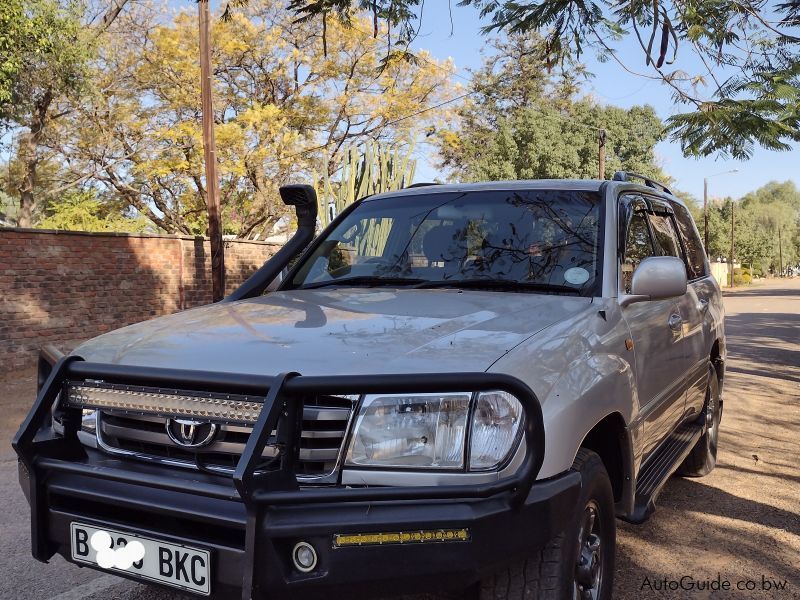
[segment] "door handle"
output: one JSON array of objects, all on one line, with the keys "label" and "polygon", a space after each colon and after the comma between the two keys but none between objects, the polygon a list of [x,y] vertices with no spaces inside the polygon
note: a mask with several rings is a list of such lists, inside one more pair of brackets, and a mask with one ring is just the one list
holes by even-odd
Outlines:
[{"label": "door handle", "polygon": [[669,318],[668,323],[669,327],[675,332],[680,332],[682,325],[682,317],[678,314],[672,314]]},{"label": "door handle", "polygon": [[700,298],[699,301],[699,309],[703,312],[707,311],[709,306],[709,300],[704,298]]}]

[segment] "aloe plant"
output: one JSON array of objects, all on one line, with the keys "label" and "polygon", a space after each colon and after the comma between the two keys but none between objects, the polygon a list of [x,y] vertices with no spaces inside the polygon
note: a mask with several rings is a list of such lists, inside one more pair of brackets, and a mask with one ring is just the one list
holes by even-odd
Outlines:
[{"label": "aloe plant", "polygon": [[[333,177],[329,176],[327,169],[322,169],[321,177],[314,173],[313,178],[319,204],[320,227],[326,227],[335,216],[358,199],[373,194],[400,189],[412,183],[416,167],[416,160],[412,157],[414,146],[413,142],[403,146],[386,146],[370,141],[359,147],[349,147],[344,151],[340,165]],[[381,231],[388,228],[387,222],[375,228],[375,239],[365,238],[364,243],[377,244],[387,233]]]}]

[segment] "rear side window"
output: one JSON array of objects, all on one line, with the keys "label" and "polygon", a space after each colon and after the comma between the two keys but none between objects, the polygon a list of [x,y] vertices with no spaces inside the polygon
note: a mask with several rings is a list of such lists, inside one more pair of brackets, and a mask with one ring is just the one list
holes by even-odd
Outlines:
[{"label": "rear side window", "polygon": [[688,210],[683,206],[676,203],[671,203],[674,210],[679,232],[683,241],[686,250],[690,279],[695,279],[703,277],[707,275],[706,266],[706,255],[699,234],[692,218]]},{"label": "rear side window", "polygon": [[655,238],[658,253],[662,256],[670,256],[682,258],[679,239],[668,214],[650,214],[650,220]]}]

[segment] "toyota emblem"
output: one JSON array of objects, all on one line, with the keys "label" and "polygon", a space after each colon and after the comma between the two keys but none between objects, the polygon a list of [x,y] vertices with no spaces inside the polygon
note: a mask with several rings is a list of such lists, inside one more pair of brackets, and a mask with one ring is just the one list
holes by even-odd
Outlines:
[{"label": "toyota emblem", "polygon": [[200,448],[206,446],[214,440],[219,427],[214,423],[202,422],[186,419],[173,418],[166,421],[166,431],[170,439],[177,445],[188,448]]}]

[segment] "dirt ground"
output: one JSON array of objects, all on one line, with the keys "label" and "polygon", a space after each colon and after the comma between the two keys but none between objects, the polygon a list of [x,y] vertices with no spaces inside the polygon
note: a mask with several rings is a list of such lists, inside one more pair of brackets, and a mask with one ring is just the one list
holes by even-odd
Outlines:
[{"label": "dirt ground", "polygon": [[[703,479],[672,479],[659,497],[655,514],[646,524],[637,526],[619,523],[615,599],[666,598],[800,598],[800,279],[768,282],[726,294],[729,359],[724,392],[724,409],[717,469]],[[48,566],[35,562],[29,555],[28,508],[16,481],[16,461],[9,442],[34,397],[33,376],[0,379],[0,582],[0,598],[51,600],[162,600],[187,597],[154,589],[87,569],[79,569],[56,556]],[[697,590],[700,585],[722,587],[722,591]]]}]

